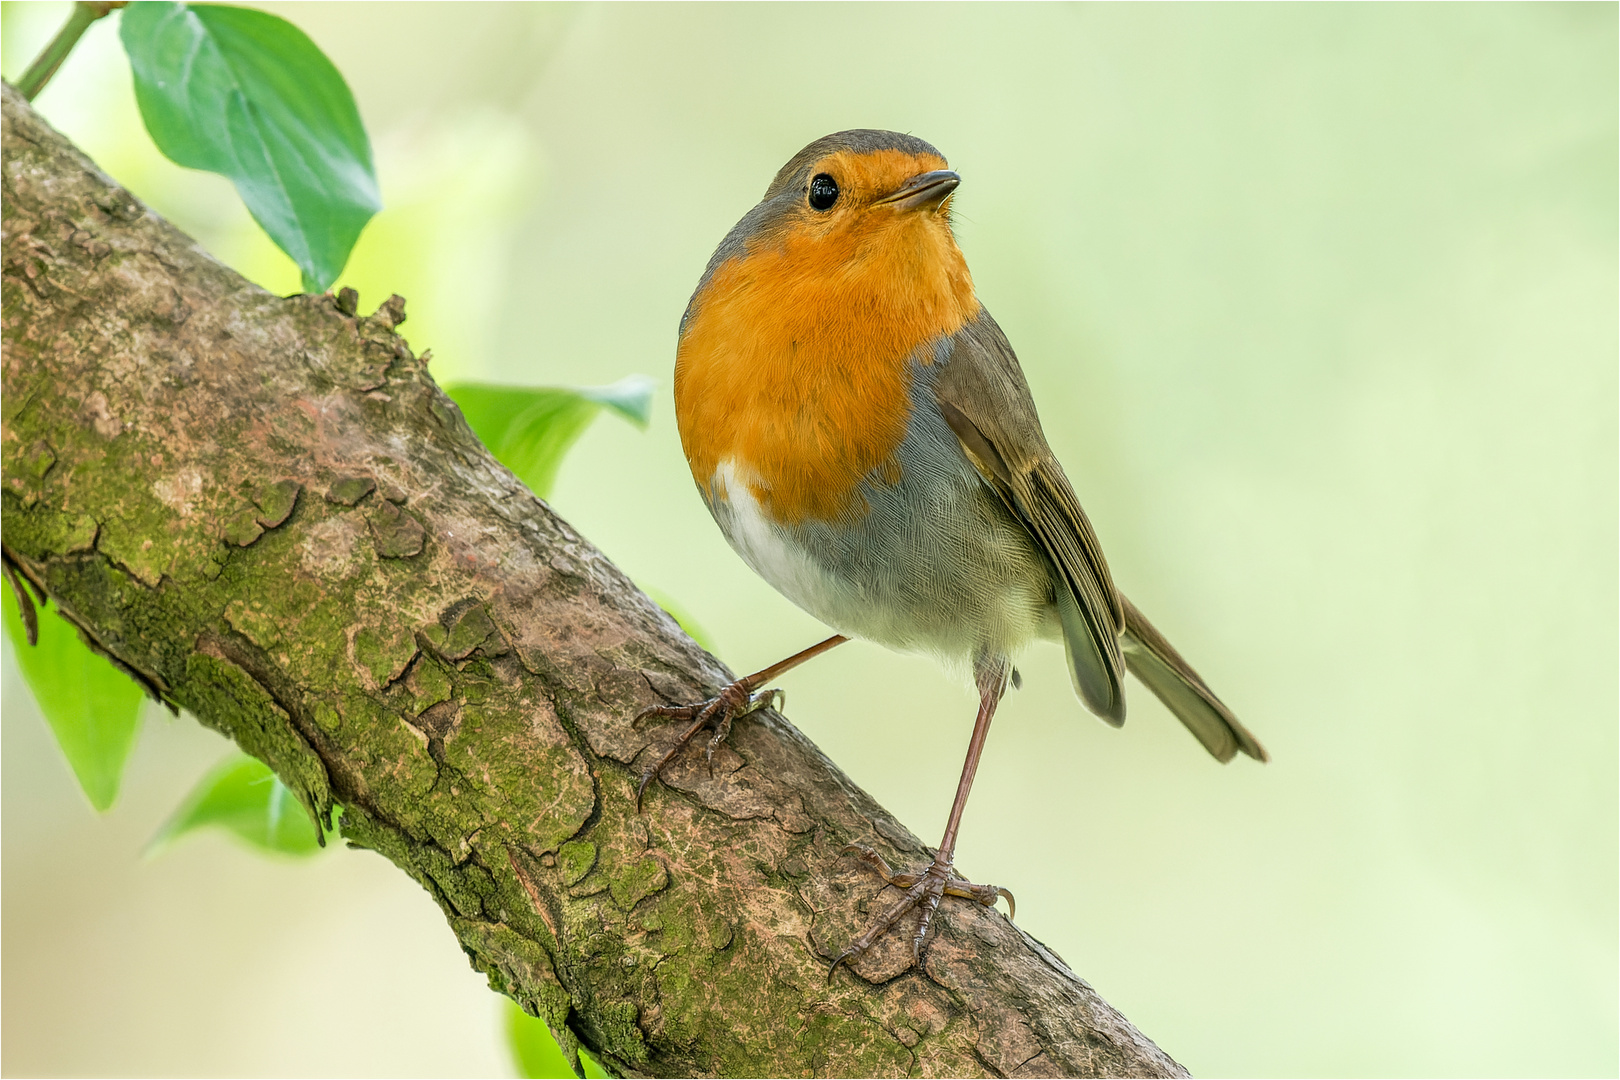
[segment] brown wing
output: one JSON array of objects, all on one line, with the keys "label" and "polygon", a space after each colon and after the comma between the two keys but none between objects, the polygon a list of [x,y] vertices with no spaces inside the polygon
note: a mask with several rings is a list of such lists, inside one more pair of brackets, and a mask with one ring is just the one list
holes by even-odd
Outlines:
[{"label": "brown wing", "polygon": [[1123,722],[1125,706],[1122,686],[1125,664],[1120,641],[1126,617],[1094,532],[1042,432],[1030,393],[1011,347],[987,311],[981,308],[978,318],[958,332],[934,388],[942,414],[977,469],[1055,567],[1060,579],[1054,585],[1076,692],[1093,712],[1116,726]]}]

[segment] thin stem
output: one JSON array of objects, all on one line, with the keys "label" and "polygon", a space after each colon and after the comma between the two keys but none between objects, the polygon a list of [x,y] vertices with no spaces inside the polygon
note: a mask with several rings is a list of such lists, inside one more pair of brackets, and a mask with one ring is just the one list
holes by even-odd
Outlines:
[{"label": "thin stem", "polygon": [[112,10],[124,7],[128,0],[97,0],[93,2],[78,0],[65,24],[29,67],[15,85],[25,99],[31,101],[40,93],[92,23],[106,16]]}]

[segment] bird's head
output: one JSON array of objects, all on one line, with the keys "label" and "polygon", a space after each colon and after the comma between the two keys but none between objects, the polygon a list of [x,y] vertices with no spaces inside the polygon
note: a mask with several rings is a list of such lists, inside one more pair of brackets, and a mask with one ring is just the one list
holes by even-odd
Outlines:
[{"label": "bird's head", "polygon": [[934,147],[920,139],[895,132],[861,129],[830,134],[806,146],[780,169],[761,202],[740,220],[716,251],[692,300],[700,308],[709,287],[749,306],[765,303],[778,319],[837,318],[832,309],[851,305],[926,330],[925,337],[951,332],[978,309],[969,273],[952,233],[950,204],[960,179]]}]

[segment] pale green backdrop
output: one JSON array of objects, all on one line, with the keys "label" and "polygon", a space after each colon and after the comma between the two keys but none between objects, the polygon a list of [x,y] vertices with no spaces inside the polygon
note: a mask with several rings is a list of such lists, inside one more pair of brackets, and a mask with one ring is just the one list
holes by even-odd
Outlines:
[{"label": "pale green backdrop", "polygon": [[[373,135],[388,208],[364,235],[348,275],[367,311],[393,290],[410,298],[406,334],[442,378],[589,383],[645,371],[663,383],[649,433],[603,419],[564,467],[554,505],[633,575],[684,604],[737,671],[761,666],[825,633],[736,560],[697,500],[679,450],[668,393],[676,321],[711,249],[793,151],[828,130],[879,125],[927,137],[962,174],[958,229],[981,295],[1018,348],[1052,442],[1096,524],[1118,579],[1270,747],[1273,763],[1217,765],[1137,686],[1125,730],[1105,729],[1073,701],[1055,646],[1033,650],[992,734],[958,852],[963,870],[1017,891],[1021,921],[1188,1068],[1203,1075],[1609,1075],[1617,1061],[1616,7],[1612,5],[553,6],[273,4],[315,37],[349,79]],[[8,658],[4,694],[4,1073],[469,1075],[505,1071],[494,1004],[418,887],[368,853],[273,864],[209,835],[145,863],[138,847],[224,743],[187,721],[149,721],[119,807],[98,821],[77,793]],[[925,839],[940,830],[971,724],[972,695],[927,662],[856,644],[785,679],[791,719]],[[285,293],[298,274],[254,229],[226,183],[162,161],[140,128],[112,19],[95,27],[38,105],[113,174],[235,267]],[[5,5],[4,71],[13,78],[64,15],[65,3]]]}]

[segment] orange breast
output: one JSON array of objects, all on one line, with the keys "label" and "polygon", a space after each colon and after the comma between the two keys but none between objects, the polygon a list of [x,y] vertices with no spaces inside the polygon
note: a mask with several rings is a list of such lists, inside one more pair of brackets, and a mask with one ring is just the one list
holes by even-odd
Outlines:
[{"label": "orange breast", "polygon": [[751,242],[744,254],[720,266],[696,301],[678,350],[674,387],[677,421],[694,479],[706,493],[719,464],[731,460],[766,513],[783,524],[832,519],[863,511],[857,485],[870,474],[899,479],[894,453],[905,434],[909,417],[910,359],[922,345],[957,331],[978,308],[967,267],[943,222],[914,214],[888,215],[829,236],[789,232],[785,239]]}]

